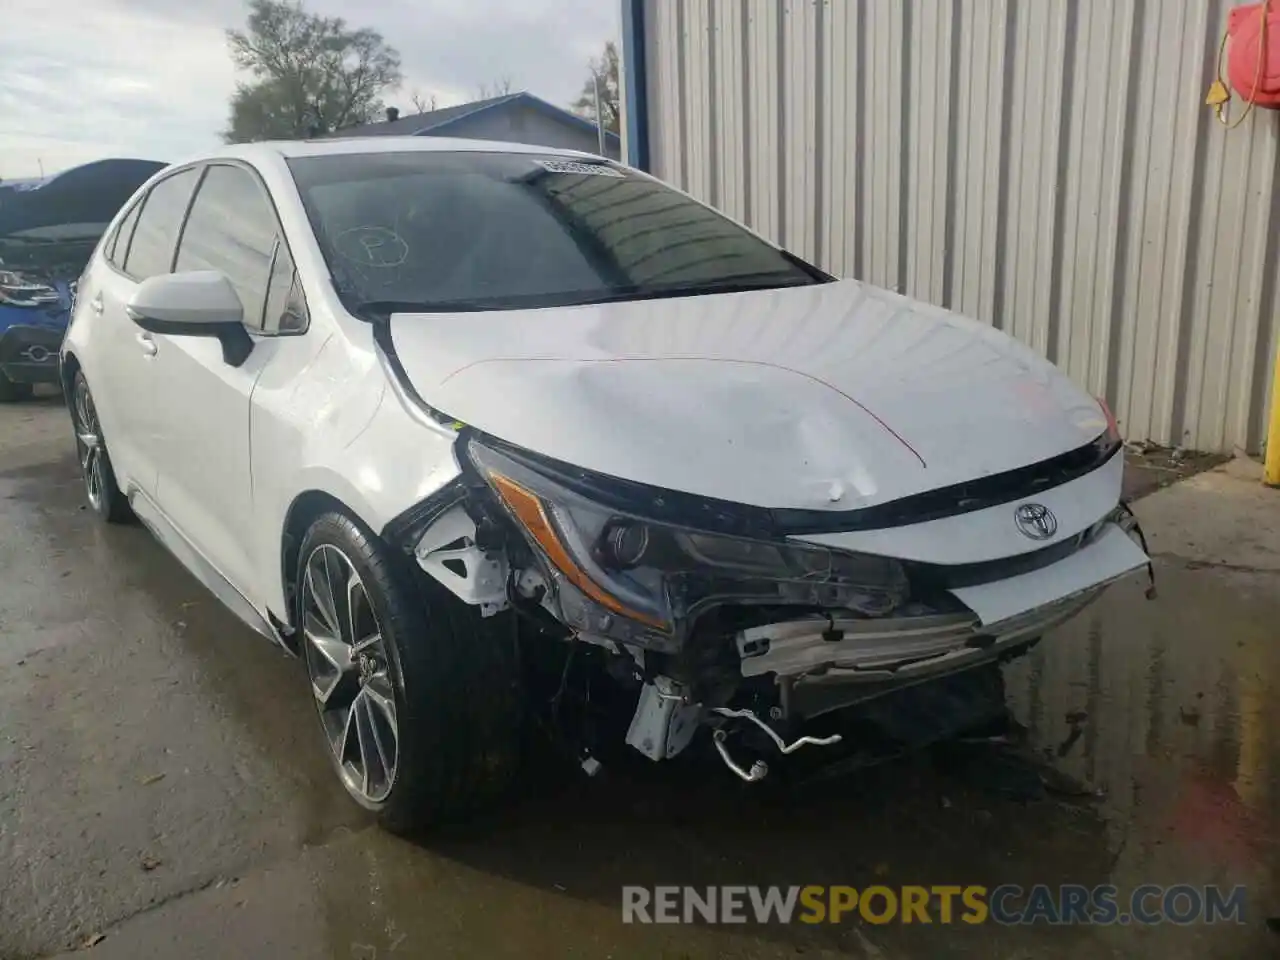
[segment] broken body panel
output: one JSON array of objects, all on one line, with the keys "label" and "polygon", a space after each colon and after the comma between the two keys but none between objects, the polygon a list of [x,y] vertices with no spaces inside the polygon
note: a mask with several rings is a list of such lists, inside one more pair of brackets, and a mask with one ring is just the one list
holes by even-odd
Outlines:
[{"label": "broken body panel", "polygon": [[[567,636],[604,647],[629,661],[642,687],[627,742],[655,760],[682,751],[700,725],[716,726],[715,746],[739,777],[758,780],[764,769],[738,767],[727,754],[725,727],[761,710],[785,727],[904,686],[968,669],[1020,652],[1096,598],[1107,585],[1149,562],[1120,503],[1123,456],[1106,411],[1053,367],[1007,336],[964,318],[850,280],[792,289],[491,314],[482,324],[465,315],[392,315],[380,338],[407,395],[438,421],[462,424],[457,457],[463,472],[450,507],[410,545],[421,566],[462,598],[495,613],[513,602],[531,603],[563,625]],[[692,537],[704,543],[769,543],[795,568],[789,548],[826,558],[765,590],[754,567],[749,587],[687,596]],[[667,604],[645,605],[643,578],[600,557],[613,523],[641,528],[650,555],[655,541],[683,554],[656,577]],[[903,579],[894,593],[883,576],[836,569],[844,558],[872,558]],[[1052,530],[1023,530],[1018,510],[1029,505],[1052,521]]]}]

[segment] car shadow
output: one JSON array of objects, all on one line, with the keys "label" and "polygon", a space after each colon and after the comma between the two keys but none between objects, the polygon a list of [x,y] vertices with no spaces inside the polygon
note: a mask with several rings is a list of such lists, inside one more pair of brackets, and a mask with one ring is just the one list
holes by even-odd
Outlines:
[{"label": "car shadow", "polygon": [[[529,773],[517,805],[463,828],[417,841],[419,845],[471,868],[620,911],[623,886],[679,885],[702,889],[729,885],[882,887],[969,885],[1098,884],[1108,882],[1114,864],[1105,821],[1089,788],[1056,771],[1044,753],[1023,742],[1015,722],[1006,733],[954,739],[832,775],[810,763],[799,773],[773,760],[769,778],[751,785],[732,777],[711,751],[656,765],[638,755],[619,757],[593,779],[551,765]],[[1045,929],[985,926],[983,936],[960,937],[965,923],[943,924],[935,902],[931,925],[869,924],[854,913],[838,924],[751,925],[754,934],[786,944],[867,952],[866,939],[893,957],[899,948],[930,957],[1005,956],[1041,944]],[[1051,931],[1062,948],[1084,929]]]}]

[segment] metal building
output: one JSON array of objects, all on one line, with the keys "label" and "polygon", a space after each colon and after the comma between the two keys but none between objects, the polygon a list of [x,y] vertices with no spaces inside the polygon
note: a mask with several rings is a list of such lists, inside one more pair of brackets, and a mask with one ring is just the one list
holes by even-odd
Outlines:
[{"label": "metal building", "polygon": [[1204,105],[1229,5],[1225,0],[623,0],[624,146],[627,158],[838,274],[867,280],[990,322],[1024,340],[1110,402],[1127,437],[1209,451],[1258,451],[1266,437],[1273,364],[1280,336],[1280,114],[1259,110],[1228,132]]}]

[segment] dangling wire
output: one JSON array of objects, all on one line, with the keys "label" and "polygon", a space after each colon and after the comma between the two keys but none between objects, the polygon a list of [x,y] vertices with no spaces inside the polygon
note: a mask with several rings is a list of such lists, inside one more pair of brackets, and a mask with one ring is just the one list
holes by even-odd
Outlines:
[{"label": "dangling wire", "polygon": [[1228,130],[1236,128],[1248,117],[1255,105],[1255,99],[1260,88],[1266,56],[1266,37],[1268,21],[1268,8],[1270,0],[1263,0],[1259,5],[1261,19],[1259,37],[1258,59],[1253,88],[1244,111],[1233,121],[1228,118],[1228,108],[1231,98],[1230,89],[1223,74],[1223,67],[1225,50],[1228,39],[1228,32],[1224,31],[1217,58],[1217,79],[1210,89],[1206,102],[1214,107],[1216,117]]}]

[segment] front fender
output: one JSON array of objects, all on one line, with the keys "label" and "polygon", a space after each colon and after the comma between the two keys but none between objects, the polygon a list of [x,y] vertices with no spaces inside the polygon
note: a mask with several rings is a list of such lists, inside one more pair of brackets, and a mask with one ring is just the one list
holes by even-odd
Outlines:
[{"label": "front fender", "polygon": [[282,622],[290,623],[293,615],[287,603],[286,574],[280,562],[281,552],[296,506],[307,496],[319,494],[336,501],[370,529],[379,533],[395,518],[456,479],[461,473],[454,449],[457,435],[426,427],[408,413],[388,389],[365,428],[346,445],[313,448],[318,457],[296,473],[292,496],[272,512],[280,519],[275,526],[274,549],[271,561],[272,578],[268,591],[268,607]]}]

